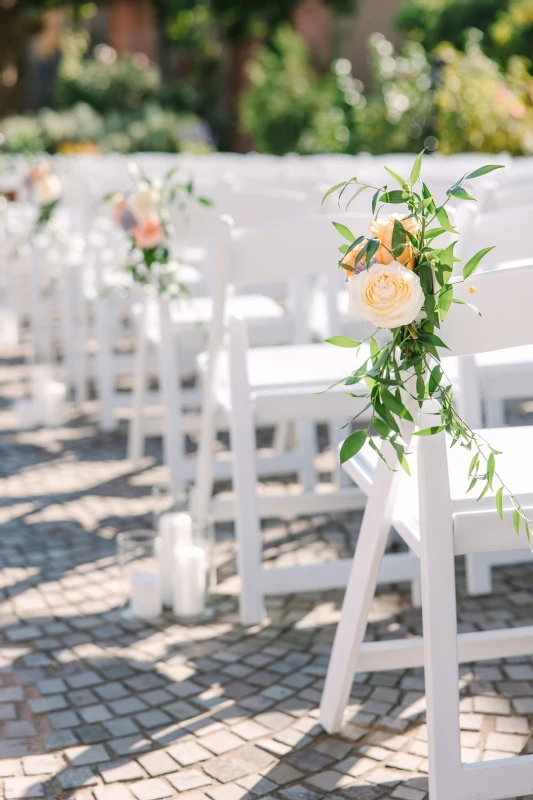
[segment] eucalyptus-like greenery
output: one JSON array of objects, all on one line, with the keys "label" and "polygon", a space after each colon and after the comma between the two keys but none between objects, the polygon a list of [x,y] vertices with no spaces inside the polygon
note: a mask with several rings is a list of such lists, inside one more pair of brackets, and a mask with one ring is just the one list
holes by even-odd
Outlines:
[{"label": "eucalyptus-like greenery", "polygon": [[[454,264],[460,260],[454,254],[457,239],[440,249],[436,243],[443,234],[458,234],[451,221],[446,208],[452,198],[458,201],[475,201],[464,184],[498,169],[500,165],[488,165],[467,173],[447,190],[446,200],[439,206],[421,177],[423,151],[416,158],[408,180],[384,167],[400,188],[372,187],[353,178],[330,188],[323,199],[335,192],[339,192],[339,207],[343,196],[347,196],[346,208],[363,191],[373,188],[372,211],[376,219],[382,204],[407,206],[408,213],[394,221],[391,245],[385,248],[393,259],[401,258],[407,247],[413,255],[412,268],[419,278],[424,296],[423,310],[411,324],[391,329],[389,340],[381,346],[375,336],[379,328],[368,339],[368,356],[350,376],[340,381],[354,397],[367,399],[366,405],[347,425],[355,421],[370,408],[371,414],[368,426],[349,435],[340,449],[341,464],[351,458],[367,443],[386,464],[386,458],[379,445],[379,440],[389,441],[397,455],[399,464],[409,474],[408,447],[402,437],[402,424],[415,421],[406,403],[421,408],[426,400],[436,401],[440,409],[435,414],[435,425],[413,432],[418,437],[446,432],[451,438],[451,447],[458,445],[473,452],[468,473],[469,484],[468,491],[479,490],[478,501],[489,491],[495,491],[496,512],[503,519],[504,491],[508,494],[513,505],[513,525],[517,533],[524,529],[529,541],[533,523],[498,472],[496,460],[499,453],[463,420],[454,406],[453,389],[442,364],[440,351],[447,347],[437,333],[453,302],[463,304],[479,314],[478,308],[453,296],[456,285],[468,282],[491,247],[483,248],[464,264],[461,274],[456,274]],[[349,244],[342,244],[339,249],[342,255],[339,267],[353,273],[370,267],[383,241],[377,238],[355,237],[345,225],[334,223],[337,230]],[[343,335],[327,339],[333,345],[353,349],[360,355],[362,342]],[[352,267],[342,262],[348,253],[359,247]],[[416,221],[413,234],[401,223],[408,219]],[[475,294],[475,287],[470,286],[470,293]]]}]

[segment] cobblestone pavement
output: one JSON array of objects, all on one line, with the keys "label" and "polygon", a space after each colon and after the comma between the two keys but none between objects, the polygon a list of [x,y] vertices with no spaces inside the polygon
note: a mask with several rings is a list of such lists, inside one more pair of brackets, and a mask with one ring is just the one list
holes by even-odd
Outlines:
[{"label": "cobblestone pavement", "polygon": [[[234,549],[230,528],[218,529],[217,556],[221,581],[214,599],[215,615],[211,624],[194,628],[178,626],[168,614],[152,625],[129,621],[122,617],[123,588],[115,561],[115,533],[149,524],[152,510],[151,486],[166,479],[155,440],[144,469],[133,475],[125,459],[125,436],[98,436],[90,416],[77,418],[60,430],[15,431],[11,401],[19,392],[24,368],[16,360],[1,365],[0,542],[0,796],[8,800],[25,797],[107,800],[243,800],[317,800],[329,794],[340,800],[423,800],[427,795],[427,753],[423,672],[415,670],[356,675],[344,728],[338,736],[327,736],[318,725],[318,706],[342,593],[308,594],[278,599],[268,604],[269,619],[261,626],[241,628],[236,612]],[[533,659],[524,657],[462,667],[461,723],[464,761],[486,759],[533,751]],[[532,565],[496,569],[493,596],[473,599],[465,595],[462,567],[459,563],[459,626],[463,631],[533,623]],[[352,552],[360,516],[269,523],[265,549],[271,560],[315,560]],[[421,632],[420,613],[409,605],[407,587],[381,587],[373,604],[368,636],[381,638]]]}]

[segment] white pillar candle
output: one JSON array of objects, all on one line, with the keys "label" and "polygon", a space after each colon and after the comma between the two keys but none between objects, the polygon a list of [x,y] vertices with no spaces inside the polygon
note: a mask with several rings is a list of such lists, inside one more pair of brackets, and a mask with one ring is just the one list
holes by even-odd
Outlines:
[{"label": "white pillar candle", "polygon": [[203,548],[195,545],[178,545],[174,552],[173,590],[173,609],[176,616],[187,619],[201,616],[205,610],[207,568],[206,555]]},{"label": "white pillar candle", "polygon": [[44,388],[46,385],[54,380],[52,367],[47,364],[37,364],[32,367],[31,374],[31,394],[34,402],[40,405],[42,401]]},{"label": "white pillar candle", "polygon": [[66,390],[65,384],[58,381],[48,381],[42,388],[41,401],[42,405],[37,409],[37,413],[41,416],[43,422],[46,426],[53,427],[59,427],[63,422],[65,410]]},{"label": "white pillar candle", "polygon": [[140,571],[132,573],[131,584],[131,600],[130,605],[133,616],[142,619],[152,619],[160,615],[162,609],[161,596],[161,585],[160,578],[157,572]]},{"label": "white pillar candle", "polygon": [[160,515],[158,519],[158,533],[160,538],[159,559],[159,565],[161,580],[163,606],[171,608],[173,605],[174,556],[176,545],[185,546],[192,544],[192,521],[189,514],[181,512],[167,512]]}]

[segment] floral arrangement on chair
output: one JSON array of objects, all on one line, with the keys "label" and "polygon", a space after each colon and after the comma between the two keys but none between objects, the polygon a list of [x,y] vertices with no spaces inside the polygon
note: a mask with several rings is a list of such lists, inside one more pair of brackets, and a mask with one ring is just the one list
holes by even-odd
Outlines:
[{"label": "floral arrangement on chair", "polygon": [[135,164],[129,164],[130,174],[135,183],[135,188],[128,194],[116,193],[109,194],[103,199],[112,201],[112,218],[127,236],[126,269],[135,283],[154,287],[158,294],[173,297],[188,294],[187,288],[179,279],[180,265],[171,253],[171,240],[175,229],[170,220],[169,207],[176,202],[183,213],[191,200],[195,200],[202,205],[209,206],[213,203],[208,198],[195,195],[193,182],[182,183],[173,180],[175,169],[169,171],[162,180],[152,179],[140,173]]},{"label": "floral arrangement on chair", "polygon": [[51,220],[52,216],[60,201],[62,194],[62,185],[58,176],[52,172],[50,162],[43,160],[31,166],[28,173],[26,182],[30,192],[30,196],[32,200],[38,208],[38,215],[35,225],[35,232],[39,231]]},{"label": "floral arrangement on chair", "polygon": [[[368,187],[374,189],[369,236],[355,237],[345,225],[332,223],[347,242],[341,245],[339,267],[346,271],[349,294],[348,316],[389,332],[386,343],[380,345],[374,334],[368,337],[369,355],[351,375],[341,381],[352,394],[355,386],[366,386],[366,392],[354,396],[365,398],[372,413],[366,429],[354,431],[345,439],[340,452],[341,464],[353,457],[367,443],[387,463],[375,438],[390,442],[403,469],[409,475],[408,448],[402,438],[401,423],[414,420],[401,395],[406,391],[421,408],[425,400],[435,400],[440,410],[434,426],[416,431],[413,435],[426,436],[446,431],[451,436],[451,446],[457,444],[473,451],[468,474],[470,482],[468,489],[481,488],[478,501],[496,485],[495,500],[497,513],[503,521],[503,490],[508,492],[513,505],[513,526],[518,534],[523,526],[530,541],[532,522],[496,470],[496,457],[500,454],[463,420],[454,406],[453,388],[444,371],[439,350],[447,347],[437,333],[452,304],[464,302],[454,297],[454,286],[465,282],[474,296],[476,288],[468,283],[484,256],[494,247],[483,248],[464,264],[461,275],[454,274],[456,240],[441,249],[434,244],[440,235],[459,233],[451,223],[446,206],[451,199],[475,201],[463,184],[498,169],[501,165],[488,165],[469,172],[447,190],[446,200],[439,206],[421,178],[423,151],[416,158],[408,180],[389,168],[384,167],[400,188],[372,187],[353,178],[330,188],[323,198],[339,190],[339,207],[344,193],[351,187],[356,189],[346,206]],[[359,354],[362,342],[342,335],[326,340],[336,346],[354,348]],[[403,205],[408,213],[377,217],[382,204]],[[474,305],[465,304],[478,313]]]}]

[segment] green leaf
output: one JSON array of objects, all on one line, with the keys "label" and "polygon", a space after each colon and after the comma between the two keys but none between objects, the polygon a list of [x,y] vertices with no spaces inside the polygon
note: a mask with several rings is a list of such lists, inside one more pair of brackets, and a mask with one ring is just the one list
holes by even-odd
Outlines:
[{"label": "green leaf", "polygon": [[484,488],[481,493],[477,498],[476,502],[479,502],[485,495],[488,491],[490,487],[489,483],[487,482],[484,487]]},{"label": "green leaf", "polygon": [[490,453],[487,463],[487,479],[490,487],[492,490],[492,485],[494,477],[495,471],[495,457],[493,453]]},{"label": "green leaf", "polygon": [[393,231],[392,236],[391,249],[394,250],[401,245],[405,246],[406,242],[406,233],[404,228],[400,220],[394,218]]},{"label": "green leaf", "polygon": [[387,439],[391,431],[391,430],[387,423],[383,420],[379,418],[374,418],[373,423],[374,428],[380,437],[384,439]]},{"label": "green leaf", "polygon": [[322,204],[324,203],[328,196],[329,196],[340,188],[345,185],[345,182],[343,181],[329,188],[324,195],[322,199]]},{"label": "green leaf", "polygon": [[333,225],[340,234],[351,243],[354,241],[355,237],[353,233],[344,225],[340,223],[334,222],[333,221]]},{"label": "green leaf", "polygon": [[203,196],[199,196],[201,197],[198,197],[198,202],[202,205],[207,206],[205,207],[210,207],[214,205],[214,201],[213,201],[209,198]]},{"label": "green leaf", "polygon": [[525,523],[525,527],[527,539],[528,539],[528,543],[531,543],[531,529],[529,521],[526,520]]},{"label": "green leaf", "polygon": [[399,184],[402,189],[406,189],[407,187],[407,181],[403,178],[397,173],[393,170],[386,166],[385,165],[385,169],[394,180]]},{"label": "green leaf", "polygon": [[439,426],[434,426],[419,430],[420,431],[415,431],[413,435],[420,436],[426,436],[435,435],[441,432],[446,430],[446,426],[443,425]]},{"label": "green leaf", "polygon": [[357,431],[353,433],[344,441],[340,451],[340,460],[342,464],[350,459],[359,452],[364,445],[367,438],[368,433],[367,429],[362,431]]},{"label": "green leaf", "polygon": [[425,344],[429,344],[438,347],[449,349],[447,346],[437,335],[428,333],[423,331],[418,331],[418,337],[419,341]]},{"label": "green leaf", "polygon": [[376,208],[380,193],[381,192],[385,189],[386,189],[386,186],[379,188],[374,194],[372,200],[372,213],[375,214]]},{"label": "green leaf", "polygon": [[344,255],[348,252],[349,246],[346,244],[341,244],[338,249],[340,253]]},{"label": "green leaf", "polygon": [[469,194],[464,187],[459,185],[456,185],[447,190],[446,194],[460,200],[467,200],[476,201],[476,198]]},{"label": "green leaf", "polygon": [[487,165],[477,169],[470,173],[465,176],[465,179],[473,179],[484,175],[493,171],[504,167],[504,165]]},{"label": "green leaf", "polygon": [[346,210],[347,210],[352,202],[364,191],[370,187],[366,184],[363,184],[359,186],[359,187],[356,191],[352,196],[346,205]]},{"label": "green leaf", "polygon": [[503,522],[503,487],[500,487],[496,493],[495,499],[496,509],[499,516]]},{"label": "green leaf", "polygon": [[487,253],[494,249],[495,246],[490,246],[479,251],[466,263],[463,269],[463,277],[466,281],[475,271],[483,258]]},{"label": "green leaf", "polygon": [[438,305],[440,317],[441,320],[444,320],[451,306],[453,298],[453,286],[447,283],[440,291],[438,297]]},{"label": "green leaf", "polygon": [[374,337],[371,337],[369,344],[370,352],[371,357],[373,365],[377,362],[381,349],[378,343]]},{"label": "green leaf", "polygon": [[437,313],[436,308],[435,298],[433,294],[428,294],[425,298],[424,305],[424,309],[426,313],[428,319],[433,325],[439,326],[440,321]]},{"label": "green leaf", "polygon": [[398,416],[411,422],[413,422],[413,418],[408,410],[401,401],[396,398],[388,389],[381,387],[380,390],[380,395],[384,406],[394,413]]},{"label": "green leaf", "polygon": [[436,211],[436,216],[439,223],[444,230],[451,233],[457,233],[457,231],[452,225],[449,219],[448,213],[444,207],[440,206]]},{"label": "green leaf", "polygon": [[479,453],[476,453],[473,457],[470,464],[468,475],[470,477],[477,469],[479,465]]},{"label": "green leaf", "polygon": [[520,532],[520,528],[521,516],[518,510],[519,509],[515,509],[513,513],[513,526],[516,533],[519,534]]},{"label": "green leaf", "polygon": [[397,204],[405,202],[404,192],[400,190],[391,190],[393,191],[384,192],[379,199],[386,204]]},{"label": "green leaf", "polygon": [[356,348],[360,346],[361,342],[350,337],[340,336],[335,336],[324,340],[329,343],[339,347],[350,348]]},{"label": "green leaf", "polygon": [[418,181],[421,173],[423,154],[424,156],[425,148],[417,156],[413,165],[411,172],[409,181],[411,186],[414,186]]},{"label": "green leaf", "polygon": [[365,260],[367,267],[370,263],[375,254],[378,250],[380,245],[380,239],[370,239],[366,246]]},{"label": "green leaf", "polygon": [[432,370],[430,375],[429,384],[429,391],[430,395],[436,391],[440,384],[443,374],[441,367],[437,365]]},{"label": "green leaf", "polygon": [[446,232],[444,228],[442,227],[438,227],[426,231],[424,235],[424,239],[431,240],[441,235],[445,232]]}]

